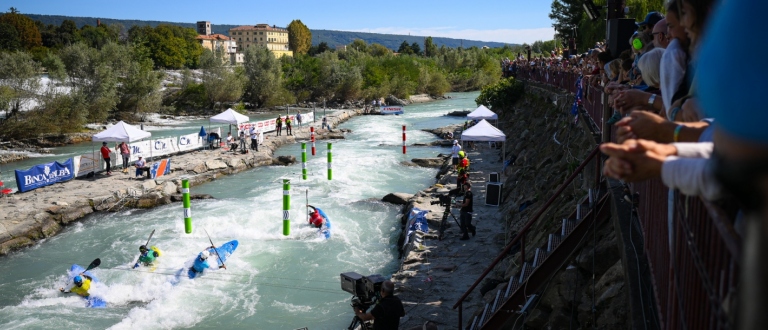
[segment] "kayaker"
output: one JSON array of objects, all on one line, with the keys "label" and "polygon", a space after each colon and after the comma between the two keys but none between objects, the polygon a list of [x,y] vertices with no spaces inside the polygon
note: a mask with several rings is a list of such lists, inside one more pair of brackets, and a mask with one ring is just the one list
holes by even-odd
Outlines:
[{"label": "kayaker", "polygon": [[145,245],[141,245],[139,248],[141,255],[136,263],[133,268],[137,268],[140,264],[146,266],[152,266],[156,258],[160,256],[159,252],[155,248],[149,249]]},{"label": "kayaker", "polygon": [[310,205],[306,205],[310,208],[312,208],[312,213],[311,211],[310,216],[309,223],[313,226],[317,228],[321,228],[324,222],[324,218],[321,216],[316,208]]},{"label": "kayaker", "polygon": [[86,275],[82,274],[74,277],[73,282],[74,280],[74,286],[67,292],[64,288],[60,288],[60,292],[65,293],[75,293],[81,296],[85,297],[89,297],[89,291],[92,280],[92,278]]},{"label": "kayaker", "polygon": [[[207,260],[212,254],[208,251],[215,248],[214,246],[210,246],[200,253],[198,257],[194,261],[193,266],[190,268],[194,271],[198,273],[202,273],[205,269],[210,268],[210,266]],[[226,269],[226,265],[222,265],[218,267]]]}]

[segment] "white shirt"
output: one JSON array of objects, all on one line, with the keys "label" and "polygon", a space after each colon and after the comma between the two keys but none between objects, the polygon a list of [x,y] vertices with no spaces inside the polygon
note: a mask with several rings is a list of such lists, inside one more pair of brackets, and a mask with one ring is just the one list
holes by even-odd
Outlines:
[{"label": "white shirt", "polygon": [[251,127],[250,131],[250,135],[251,139],[256,139],[257,137],[256,135],[256,131],[254,127]]},{"label": "white shirt", "polygon": [[686,70],[686,62],[687,56],[685,52],[682,48],[677,39],[673,39],[667,47],[663,55],[660,64],[660,87],[663,104],[669,117],[670,114],[672,101],[675,94],[678,90],[685,76]]},{"label": "white shirt", "polygon": [[454,144],[452,148],[452,158],[458,158],[458,152],[463,148],[458,144]]},{"label": "white shirt", "polygon": [[143,158],[141,159],[140,159],[135,162],[135,166],[139,168],[141,168],[145,167],[146,163]]},{"label": "white shirt", "polygon": [[228,135],[226,139],[227,142],[233,142],[233,137],[230,135]]}]

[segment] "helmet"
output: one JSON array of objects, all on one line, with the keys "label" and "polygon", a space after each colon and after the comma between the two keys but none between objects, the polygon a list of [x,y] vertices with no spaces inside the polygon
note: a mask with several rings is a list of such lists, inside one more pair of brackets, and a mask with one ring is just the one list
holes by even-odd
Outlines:
[{"label": "helmet", "polygon": [[458,144],[458,141],[457,140],[453,140],[453,144]]},{"label": "helmet", "polygon": [[465,155],[464,151],[459,151],[458,153],[459,157],[463,157],[461,158],[465,157]]},{"label": "helmet", "polygon": [[79,286],[82,285],[83,281],[83,280],[82,276],[78,275],[74,277],[74,283]]},{"label": "helmet", "polygon": [[210,252],[207,250],[200,252],[200,256],[201,260],[205,260],[210,256]]},{"label": "helmet", "polygon": [[146,251],[148,250],[146,246],[147,245],[142,245],[139,247],[139,251],[142,252]]}]

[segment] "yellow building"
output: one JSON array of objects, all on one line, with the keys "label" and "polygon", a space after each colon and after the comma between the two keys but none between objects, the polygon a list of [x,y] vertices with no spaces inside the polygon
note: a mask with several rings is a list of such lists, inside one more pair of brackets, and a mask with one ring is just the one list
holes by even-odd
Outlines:
[{"label": "yellow building", "polygon": [[262,46],[268,48],[278,58],[284,56],[293,56],[293,52],[289,48],[289,39],[287,29],[270,26],[267,24],[258,24],[254,26],[240,26],[229,30],[230,37],[239,44],[238,51],[241,52],[250,47]]},{"label": "yellow building", "polygon": [[236,41],[222,34],[210,34],[208,35],[199,35],[195,37],[200,43],[202,47],[212,51],[219,50],[223,51],[225,57],[224,59],[232,65],[243,63],[243,55],[237,53],[237,46]]}]

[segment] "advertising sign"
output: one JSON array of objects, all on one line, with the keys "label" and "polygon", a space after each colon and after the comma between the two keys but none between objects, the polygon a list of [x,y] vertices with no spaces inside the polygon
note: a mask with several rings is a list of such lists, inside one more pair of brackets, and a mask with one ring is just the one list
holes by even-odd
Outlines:
[{"label": "advertising sign", "polygon": [[171,154],[177,152],[178,150],[176,139],[176,137],[168,137],[166,138],[154,139],[150,141],[152,149],[151,154],[153,157]]},{"label": "advertising sign", "polygon": [[150,170],[151,178],[154,179],[160,177],[164,175],[170,174],[170,159],[163,159],[161,160],[156,162],[151,165]]},{"label": "advertising sign", "polygon": [[19,192],[24,192],[61,182],[67,181],[73,179],[75,174],[74,170],[73,159],[71,158],[62,163],[56,161],[49,163],[34,166],[28,170],[15,170],[15,174],[17,186]]},{"label": "advertising sign", "polygon": [[178,150],[183,151],[194,150],[203,147],[203,142],[204,138],[200,137],[198,133],[189,134],[180,136],[178,140]]}]

